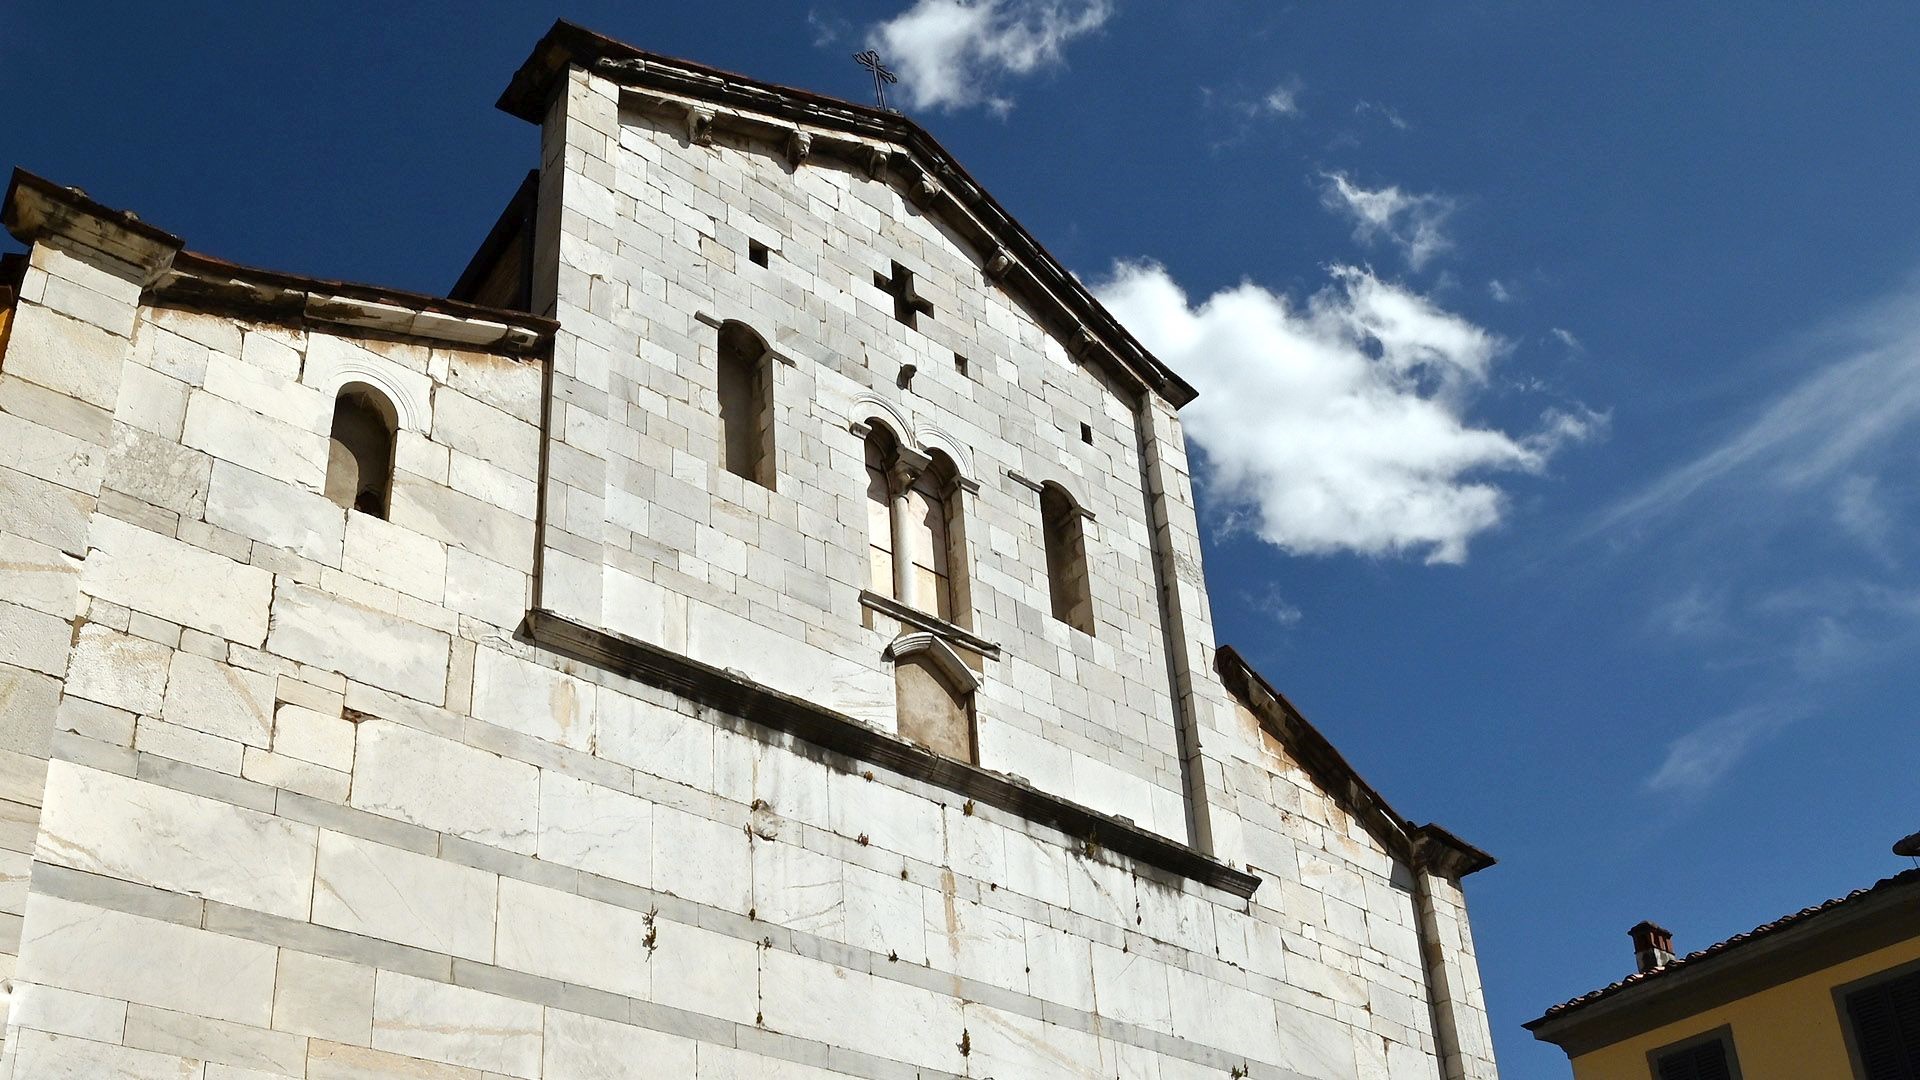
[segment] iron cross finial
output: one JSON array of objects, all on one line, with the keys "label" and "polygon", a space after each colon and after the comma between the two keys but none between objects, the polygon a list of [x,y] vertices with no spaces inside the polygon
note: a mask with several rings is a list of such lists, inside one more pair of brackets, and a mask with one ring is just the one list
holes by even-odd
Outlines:
[{"label": "iron cross finial", "polygon": [[860,65],[870,70],[873,75],[877,106],[883,110],[888,109],[885,87],[898,81],[897,76],[886,67],[877,51],[869,49],[853,56]]}]

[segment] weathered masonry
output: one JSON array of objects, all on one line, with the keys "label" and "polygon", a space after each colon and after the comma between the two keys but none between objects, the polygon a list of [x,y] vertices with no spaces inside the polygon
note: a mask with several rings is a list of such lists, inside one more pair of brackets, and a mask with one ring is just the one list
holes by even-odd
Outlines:
[{"label": "weathered masonry", "polygon": [[1492,1078],[1495,1074],[1460,880],[1492,860],[1446,832],[1397,815],[1278,693],[1213,637],[1178,407],[1193,397],[912,120],[648,54],[561,23],[514,77],[500,105],[540,128],[540,162],[447,300],[232,265],[70,189],[15,172],[3,222],[28,247],[0,298],[0,949],[12,971],[4,1065],[13,1077],[603,1078]]}]

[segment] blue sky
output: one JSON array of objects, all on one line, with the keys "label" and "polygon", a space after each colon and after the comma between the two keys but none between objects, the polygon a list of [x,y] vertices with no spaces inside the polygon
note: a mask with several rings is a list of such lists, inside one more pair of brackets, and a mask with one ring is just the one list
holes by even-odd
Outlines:
[{"label": "blue sky", "polygon": [[1485,981],[1506,1076],[1566,1076],[1558,1050],[1533,1044],[1518,1023],[1629,968],[1628,925],[1651,916],[1689,950],[1897,870],[1889,843],[1914,829],[1920,580],[1910,536],[1920,509],[1920,94],[1913,67],[1920,12],[1910,4],[1748,5],[1711,11],[1647,4],[1303,4],[1049,0],[817,3],[462,5],[459,16],[350,4],[237,18],[227,5],[14,5],[0,34],[0,157],[139,212],[209,254],[294,271],[445,291],[536,154],[535,132],[491,105],[541,32],[560,14],[645,47],[850,98],[869,91],[848,53],[876,42],[902,72],[899,101],[1204,394],[1188,421],[1201,455],[1209,567],[1221,636],[1258,663],[1407,815],[1449,825],[1503,860],[1469,882]]}]

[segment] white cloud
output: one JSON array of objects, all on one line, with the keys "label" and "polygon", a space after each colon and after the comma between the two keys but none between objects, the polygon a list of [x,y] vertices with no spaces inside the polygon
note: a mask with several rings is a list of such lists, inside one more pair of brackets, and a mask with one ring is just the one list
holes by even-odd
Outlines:
[{"label": "white cloud", "polygon": [[1722,777],[1759,742],[1778,733],[1807,713],[1803,706],[1770,702],[1737,709],[1705,723],[1672,741],[1663,762],[1645,782],[1648,789],[1658,792],[1697,796]]},{"label": "white cloud", "polygon": [[1260,108],[1270,114],[1285,117],[1294,117],[1301,114],[1299,99],[1300,88],[1296,80],[1276,86],[1260,101]]},{"label": "white cloud", "polygon": [[1332,283],[1302,304],[1249,283],[1223,291],[1194,306],[1162,267],[1121,263],[1095,292],[1146,346],[1196,384],[1200,397],[1182,411],[1186,429],[1202,452],[1206,489],[1269,542],[1294,553],[1422,554],[1431,564],[1464,562],[1470,539],[1502,521],[1506,498],[1489,473],[1539,472],[1559,446],[1595,435],[1606,419],[1590,413],[1550,412],[1534,434],[1519,436],[1469,422],[1466,409],[1506,347],[1500,338],[1406,289],[1354,267],[1334,267]]},{"label": "white cloud", "polygon": [[1112,12],[1111,0],[918,0],[911,8],[873,28],[868,41],[898,70],[903,101],[914,108],[955,109],[981,104],[1002,113],[1011,108],[1013,100],[990,89],[1002,77],[1025,75],[1063,63],[1063,46],[1102,27]]},{"label": "white cloud", "polygon": [[1500,303],[1509,303],[1515,299],[1514,290],[1511,286],[1497,279],[1489,279],[1488,284],[1488,291],[1491,298]]},{"label": "white cloud", "polygon": [[1304,617],[1302,609],[1284,597],[1276,587],[1269,586],[1264,592],[1249,598],[1251,605],[1282,629],[1290,629],[1300,623]]},{"label": "white cloud", "polygon": [[1550,336],[1572,352],[1584,352],[1584,346],[1580,339],[1570,331],[1560,327],[1552,327],[1549,331]]},{"label": "white cloud", "polygon": [[1835,495],[1834,519],[1840,529],[1861,544],[1864,549],[1882,561],[1890,564],[1895,561],[1891,542],[1895,524],[1876,479],[1871,476],[1854,474],[1846,477],[1839,485]]},{"label": "white cloud", "polygon": [[1456,206],[1452,199],[1435,194],[1410,194],[1395,186],[1369,190],[1354,184],[1343,172],[1323,174],[1322,202],[1327,208],[1351,217],[1355,223],[1355,237],[1365,244],[1384,237],[1399,247],[1411,268],[1419,270],[1435,255],[1453,246],[1444,226]]}]

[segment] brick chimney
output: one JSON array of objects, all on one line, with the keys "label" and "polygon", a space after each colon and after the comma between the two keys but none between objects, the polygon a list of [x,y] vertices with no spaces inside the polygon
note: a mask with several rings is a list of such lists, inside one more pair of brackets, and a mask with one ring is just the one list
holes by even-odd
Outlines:
[{"label": "brick chimney", "polygon": [[1643,921],[1628,930],[1632,940],[1637,968],[1641,974],[1661,969],[1675,960],[1671,932],[1650,921]]}]

